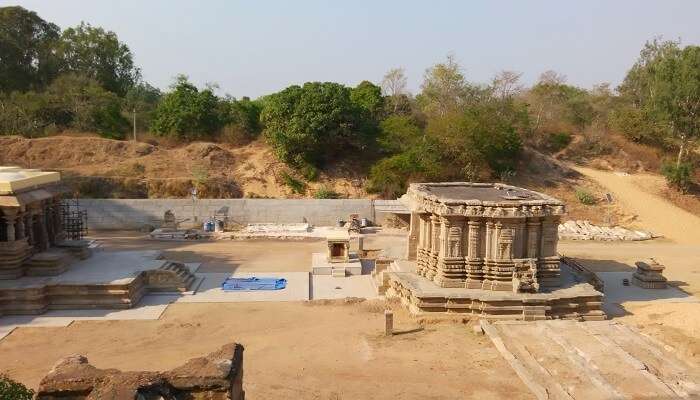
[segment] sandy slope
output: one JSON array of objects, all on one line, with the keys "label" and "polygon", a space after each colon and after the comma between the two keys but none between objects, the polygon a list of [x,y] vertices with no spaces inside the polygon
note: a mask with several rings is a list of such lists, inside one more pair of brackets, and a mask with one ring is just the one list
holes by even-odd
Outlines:
[{"label": "sandy slope", "polygon": [[580,167],[575,167],[576,170],[592,179],[609,190],[617,201],[632,213],[638,216],[635,225],[651,230],[679,244],[700,244],[700,217],[673,205],[664,199],[645,190],[650,187],[658,186],[663,183],[658,176],[644,174],[626,175]]}]

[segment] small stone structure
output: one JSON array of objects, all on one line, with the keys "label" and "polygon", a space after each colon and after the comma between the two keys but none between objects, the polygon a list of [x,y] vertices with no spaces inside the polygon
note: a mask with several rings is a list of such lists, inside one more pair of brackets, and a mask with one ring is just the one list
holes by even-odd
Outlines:
[{"label": "small stone structure", "polygon": [[[311,271],[313,275],[331,275],[335,277],[344,277],[350,275],[362,275],[362,264],[359,253],[350,251],[350,235],[345,231],[334,231],[327,235],[327,249],[325,253],[313,253]],[[361,246],[361,238],[358,238],[358,246]]]},{"label": "small stone structure", "polygon": [[[64,254],[59,251],[46,251],[55,250],[64,238],[60,199],[62,192],[60,188],[60,174],[56,172],[46,172],[33,169],[24,169],[16,167],[0,167],[0,279],[14,279],[26,274],[28,268],[33,275],[54,275],[63,271],[65,266]],[[38,253],[44,253],[32,262],[31,257]]]},{"label": "small stone structure", "polygon": [[640,287],[648,289],[665,289],[667,286],[667,279],[661,275],[665,267],[652,258],[647,261],[639,261],[635,263],[637,269],[632,278],[632,283]]},{"label": "small stone structure", "polygon": [[99,369],[89,364],[86,357],[78,355],[66,357],[57,363],[41,382],[36,396],[36,400],[54,400],[58,399],[85,400],[161,399],[166,400],[243,400],[245,396],[242,385],[243,375],[243,347],[233,342],[204,357],[191,359],[182,366],[163,372],[124,372],[114,369]]},{"label": "small stone structure", "polygon": [[339,233],[327,236],[327,261],[331,263],[345,263],[349,262],[350,254],[350,244],[349,246],[350,239],[349,235],[343,232],[339,232]]},{"label": "small stone structure", "polygon": [[600,320],[606,317],[602,309],[602,294],[584,279],[578,277],[575,270],[562,265],[557,250],[559,220],[566,210],[562,202],[544,194],[517,187],[495,183],[448,182],[411,184],[406,195],[400,199],[411,212],[406,260],[397,260],[389,271],[384,271],[381,285],[386,287],[386,297],[398,297],[414,314],[435,312],[475,314],[490,318],[532,320],[559,318],[583,320]]}]

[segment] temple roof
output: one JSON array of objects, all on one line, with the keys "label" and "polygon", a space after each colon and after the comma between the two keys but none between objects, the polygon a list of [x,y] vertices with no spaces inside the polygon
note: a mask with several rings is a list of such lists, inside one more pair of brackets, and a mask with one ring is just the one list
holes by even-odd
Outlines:
[{"label": "temple roof", "polygon": [[35,169],[25,169],[13,166],[0,166],[0,195],[12,195],[30,189],[35,189],[40,187],[54,184],[60,181],[60,172],[48,172]]},{"label": "temple roof", "polygon": [[[406,194],[400,200],[411,210],[415,212],[432,212],[442,215],[458,214],[469,215],[478,215],[484,212],[493,212],[493,208],[507,208],[512,216],[528,214],[538,215],[542,213],[545,215],[560,214],[564,212],[564,203],[545,194],[514,186],[497,183],[448,182],[438,183],[414,183],[410,185]],[[526,207],[516,212],[515,208]]]}]

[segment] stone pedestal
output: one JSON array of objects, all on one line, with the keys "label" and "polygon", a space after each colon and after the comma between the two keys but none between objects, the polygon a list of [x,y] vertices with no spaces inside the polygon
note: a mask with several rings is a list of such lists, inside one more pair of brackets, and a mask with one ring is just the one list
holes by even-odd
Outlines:
[{"label": "stone pedestal", "polygon": [[651,259],[645,262],[643,261],[636,262],[637,269],[635,273],[633,274],[632,283],[640,287],[648,289],[665,289],[667,286],[667,279],[662,276],[662,271],[666,268],[653,259]]}]

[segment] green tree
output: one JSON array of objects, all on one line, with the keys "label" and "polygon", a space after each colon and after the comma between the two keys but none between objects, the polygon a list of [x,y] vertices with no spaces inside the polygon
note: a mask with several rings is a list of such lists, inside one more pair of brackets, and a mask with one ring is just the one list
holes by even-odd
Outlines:
[{"label": "green tree", "polygon": [[373,118],[377,116],[383,107],[384,101],[380,87],[366,80],[363,81],[350,91],[350,99],[355,105],[364,110]]},{"label": "green tree", "polygon": [[700,136],[700,47],[696,46],[681,47],[679,42],[655,40],[647,43],[640,53],[640,57],[628,73],[619,90],[632,109],[638,111],[631,113],[630,121],[643,122],[655,121],[652,132],[661,136],[665,135],[677,146],[676,168],[680,168],[687,153]]},{"label": "green tree", "polygon": [[124,111],[131,116],[134,111],[137,113],[137,131],[147,131],[151,124],[157,107],[162,95],[161,91],[146,82],[140,82],[128,90],[124,98]]},{"label": "green tree", "polygon": [[97,80],[104,88],[121,96],[125,95],[131,87],[137,83],[140,76],[140,70],[134,65],[132,53],[127,45],[119,41],[117,35],[111,31],[106,31],[102,28],[92,26],[83,22],[76,27],[64,30],[57,50],[61,61],[61,71],[66,72],[72,72],[87,76]]},{"label": "green tree", "polygon": [[155,110],[150,130],[158,134],[186,138],[194,138],[215,133],[228,122],[228,105],[214,94],[212,88],[206,88],[200,91],[196,86],[189,82],[187,76],[179,75],[171,87],[171,91],[165,94]]},{"label": "green tree", "polygon": [[115,94],[106,90],[95,80],[89,77],[69,73],[59,76],[41,95],[46,101],[45,115],[50,115],[49,120],[59,126],[87,132],[95,131],[106,137],[122,139],[130,124],[121,114],[121,99]]},{"label": "green tree", "polygon": [[29,91],[24,93],[15,92],[0,99],[0,129],[5,133],[33,136],[46,134],[47,129],[59,130],[68,129],[89,132],[97,132],[106,137],[121,138],[129,126],[128,121],[121,115],[121,100],[114,94],[103,89],[98,82],[88,77],[72,74],[66,74],[58,77],[42,92]]},{"label": "green tree", "polygon": [[45,21],[34,12],[18,6],[0,7],[0,92],[23,91],[43,88],[55,77],[58,69],[57,60],[53,51],[60,34],[59,26]]},{"label": "green tree", "polygon": [[261,120],[265,127],[265,134],[281,160],[297,168],[301,168],[307,165],[318,166],[332,154],[348,148],[361,148],[367,143],[369,131],[364,133],[362,123],[358,117],[358,109],[350,99],[350,89],[340,84],[328,82],[310,82],[300,86],[291,86],[278,93],[265,97]]}]

